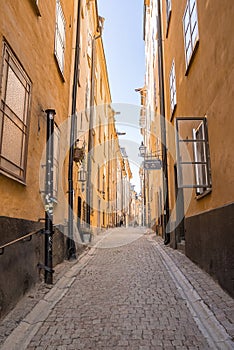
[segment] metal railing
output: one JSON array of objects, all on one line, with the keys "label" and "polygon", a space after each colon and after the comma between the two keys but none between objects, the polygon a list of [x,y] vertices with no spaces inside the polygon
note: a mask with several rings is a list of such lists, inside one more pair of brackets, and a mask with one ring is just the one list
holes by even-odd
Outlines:
[{"label": "metal railing", "polygon": [[23,241],[21,242],[26,242],[27,240],[27,242],[31,241],[33,235],[39,233],[43,233],[44,229],[38,229],[40,230],[36,230],[26,234],[25,235],[18,238],[14,240],[4,244],[0,246],[0,255],[3,255],[4,253],[5,248],[10,246],[18,242]]}]

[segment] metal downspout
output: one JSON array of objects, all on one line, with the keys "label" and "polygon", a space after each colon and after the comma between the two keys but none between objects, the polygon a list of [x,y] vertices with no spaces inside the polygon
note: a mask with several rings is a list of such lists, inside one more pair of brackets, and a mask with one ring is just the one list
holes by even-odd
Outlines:
[{"label": "metal downspout", "polygon": [[53,200],[54,202],[53,195],[53,170],[54,148],[54,122],[55,110],[51,109],[46,109],[47,119],[47,132],[46,155],[46,168],[45,191],[45,242],[45,257],[44,259],[45,263],[44,267],[45,271],[44,280],[46,284],[53,284],[53,271],[52,267],[53,267],[52,261],[53,255],[52,257],[53,239]]},{"label": "metal downspout", "polygon": [[158,55],[159,77],[159,81],[160,103],[161,125],[161,132],[162,154],[163,181],[164,206],[163,220],[164,222],[163,229],[164,227],[164,244],[168,244],[170,241],[170,232],[167,227],[169,222],[169,204],[168,181],[167,157],[167,150],[166,143],[167,145],[166,134],[166,130],[165,109],[165,105],[164,82],[164,77],[163,58],[162,35],[161,11],[161,0],[157,0],[158,8]]},{"label": "metal downspout", "polygon": [[73,209],[74,205],[73,200],[73,195],[74,191],[73,186],[73,166],[74,148],[74,144],[76,117],[77,95],[78,84],[79,76],[79,71],[78,66],[79,68],[80,51],[79,47],[80,43],[80,29],[81,7],[81,1],[83,0],[78,0],[77,13],[77,18],[76,41],[75,52],[74,73],[73,78],[72,101],[71,119],[70,136],[70,144],[69,155],[68,178],[68,226],[67,249],[67,256],[68,260],[76,259],[76,248],[74,240],[73,224],[74,222]]},{"label": "metal downspout", "polygon": [[90,197],[91,187],[91,172],[92,168],[91,161],[91,153],[93,146],[92,137],[93,127],[94,105],[94,97],[95,93],[94,88],[95,68],[96,62],[96,40],[100,38],[102,34],[102,32],[101,31],[98,35],[93,37],[92,42],[92,47],[91,68],[91,81],[90,102],[90,110],[89,127],[88,140],[87,171],[87,176],[86,197],[86,221],[88,228],[89,229],[90,229],[91,217],[91,210],[90,203],[91,195]]}]

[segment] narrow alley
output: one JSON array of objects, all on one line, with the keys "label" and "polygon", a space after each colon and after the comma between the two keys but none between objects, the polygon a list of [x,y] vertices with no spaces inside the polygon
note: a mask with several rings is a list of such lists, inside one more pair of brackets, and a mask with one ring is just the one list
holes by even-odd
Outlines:
[{"label": "narrow alley", "polygon": [[56,267],[54,286],[42,285],[22,299],[17,306],[0,324],[0,342],[2,350],[83,349],[132,349],[136,350],[165,349],[234,349],[233,330],[234,302],[209,275],[202,271],[183,254],[164,245],[162,238],[146,228],[124,228],[112,228],[98,236],[98,240],[75,262],[64,262]]}]

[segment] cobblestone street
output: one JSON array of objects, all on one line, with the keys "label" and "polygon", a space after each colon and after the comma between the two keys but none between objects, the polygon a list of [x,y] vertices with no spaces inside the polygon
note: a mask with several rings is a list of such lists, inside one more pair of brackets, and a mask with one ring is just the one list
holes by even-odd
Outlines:
[{"label": "cobblestone street", "polygon": [[[167,349],[234,349],[234,344],[232,340],[234,335],[234,302],[207,274],[202,271],[181,253],[163,245],[162,239],[145,230],[137,228],[117,228],[108,231],[97,244],[93,247],[79,260],[71,265],[67,263],[62,275],[42,298],[22,320],[9,336],[2,340],[2,349],[32,350],[57,349],[106,349],[130,349],[134,350]],[[2,322],[0,330],[3,335],[6,331],[7,319],[14,317],[14,310]]]}]

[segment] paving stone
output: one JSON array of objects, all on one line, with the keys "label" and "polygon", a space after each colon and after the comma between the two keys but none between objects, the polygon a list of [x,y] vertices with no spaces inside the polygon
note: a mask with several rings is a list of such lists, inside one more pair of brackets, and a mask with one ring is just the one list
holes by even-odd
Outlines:
[{"label": "paving stone", "polygon": [[[30,342],[27,349],[66,349],[71,350],[88,349],[99,350],[124,349],[133,350],[182,349],[211,349],[205,338],[198,327],[187,305],[187,301],[181,295],[174,281],[165,267],[162,257],[154,244],[156,242],[190,281],[191,285],[196,289],[223,325],[232,333],[232,299],[210,278],[187,258],[179,252],[164,246],[161,239],[156,237],[143,236],[129,244],[110,248],[94,250],[68,289],[67,293],[63,296],[51,310],[48,316]],[[0,330],[7,332],[6,323],[0,326]],[[131,234],[131,230],[122,229],[120,233]],[[114,241],[114,235],[108,238]],[[82,260],[75,263],[81,264]],[[68,270],[69,265],[65,264]]]}]

